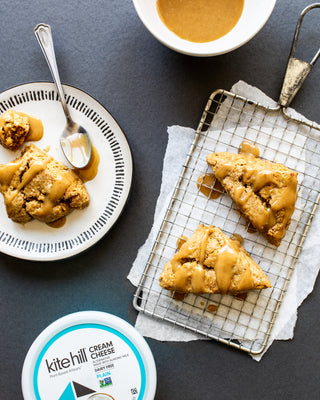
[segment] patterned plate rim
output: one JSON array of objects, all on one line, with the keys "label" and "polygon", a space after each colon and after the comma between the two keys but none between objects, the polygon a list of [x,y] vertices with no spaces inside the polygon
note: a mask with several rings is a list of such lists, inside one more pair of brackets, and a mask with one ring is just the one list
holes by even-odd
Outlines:
[{"label": "patterned plate rim", "polygon": [[[128,199],[132,182],[133,165],[131,151],[125,135],[117,122],[107,109],[100,102],[83,90],[68,84],[62,84],[65,90],[67,105],[81,111],[95,123],[110,146],[115,161],[116,169],[115,173],[116,177],[109,203],[105,207],[103,212],[92,223],[88,229],[79,233],[76,237],[64,241],[38,242],[17,238],[0,228],[0,252],[21,259],[37,261],[53,261],[65,259],[76,255],[88,249],[100,240],[111,228],[119,217]],[[39,81],[25,83],[11,87],[0,93],[0,109],[0,113],[28,101],[54,100],[60,101],[53,82]],[[106,114],[102,116],[92,108],[85,104],[86,99],[95,103]],[[79,93],[84,99],[77,99],[68,93],[71,90]],[[110,121],[113,126],[114,130],[109,127]],[[20,90],[19,94],[11,93]],[[1,100],[6,95],[6,99]]]}]

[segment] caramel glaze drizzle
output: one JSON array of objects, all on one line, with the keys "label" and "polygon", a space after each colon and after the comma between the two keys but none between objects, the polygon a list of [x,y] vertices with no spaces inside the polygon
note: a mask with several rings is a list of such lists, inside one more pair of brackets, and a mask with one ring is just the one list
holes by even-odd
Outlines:
[{"label": "caramel glaze drizzle", "polygon": [[218,181],[213,173],[207,173],[199,176],[197,180],[197,188],[206,196],[211,199],[216,199],[220,197],[224,190],[220,182]]},{"label": "caramel glaze drizzle", "polygon": [[175,291],[173,291],[172,294],[173,299],[180,301],[183,301],[184,299],[187,295],[186,293],[182,293]]},{"label": "caramel glaze drizzle", "polygon": [[216,304],[209,304],[207,307],[207,311],[211,313],[215,313],[217,311],[218,307]]},{"label": "caramel glaze drizzle", "polygon": [[215,270],[216,274],[217,284],[222,294],[223,293],[228,293],[231,282],[234,274],[232,269],[237,262],[239,255],[239,247],[233,241],[225,240],[222,247],[220,249],[216,259]]},{"label": "caramel glaze drizzle", "polygon": [[23,117],[27,117],[28,118],[29,126],[29,131],[25,141],[39,141],[43,136],[43,126],[42,121],[38,118],[32,115],[30,115],[24,112],[19,111],[15,111],[13,112]]},{"label": "caramel glaze drizzle", "polygon": [[231,239],[231,240],[236,241],[239,243],[240,246],[242,244],[244,239],[243,238],[240,234],[234,233],[233,232]]},{"label": "caramel glaze drizzle", "polygon": [[100,157],[98,152],[95,146],[92,145],[91,152],[91,157],[89,162],[87,166],[83,168],[79,169],[74,169],[74,170],[82,180],[83,182],[87,182],[93,179],[94,179],[98,172],[98,168],[100,161]]},{"label": "caramel glaze drizzle", "polygon": [[[269,205],[265,212],[258,215],[255,221],[255,228],[261,231],[270,229],[276,222],[276,213],[282,209],[285,214],[285,219],[288,219],[289,214],[291,215],[292,208],[295,204],[297,193],[296,194],[297,179],[292,179],[287,183],[287,187],[282,191],[281,196],[273,196],[269,201]],[[269,170],[266,163],[266,169],[257,172],[254,165],[254,158],[259,156],[259,149],[250,142],[244,141],[241,146],[240,153],[245,153],[250,156],[241,180],[245,183],[249,181],[252,182],[252,191],[256,193],[260,191],[264,186],[271,185],[277,186],[274,171],[270,166]],[[235,192],[238,204],[245,203],[247,198],[250,194],[246,195],[244,188],[239,188],[238,193]],[[225,177],[221,177],[222,180]]]},{"label": "caramel glaze drizzle", "polygon": [[255,157],[259,157],[260,153],[259,148],[251,142],[244,140],[241,144],[239,148],[239,153],[242,153],[251,154]]},{"label": "caramel glaze drizzle", "polygon": [[177,250],[181,250],[180,249],[185,242],[186,242],[188,238],[184,235],[182,235],[177,239],[176,246]]}]

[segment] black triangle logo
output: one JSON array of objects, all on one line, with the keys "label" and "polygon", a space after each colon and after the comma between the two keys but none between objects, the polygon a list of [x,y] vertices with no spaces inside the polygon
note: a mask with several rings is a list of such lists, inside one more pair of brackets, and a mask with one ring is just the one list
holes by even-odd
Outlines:
[{"label": "black triangle logo", "polygon": [[78,383],[74,381],[73,380],[73,385],[77,398],[93,393],[95,393],[95,390],[93,390]]}]

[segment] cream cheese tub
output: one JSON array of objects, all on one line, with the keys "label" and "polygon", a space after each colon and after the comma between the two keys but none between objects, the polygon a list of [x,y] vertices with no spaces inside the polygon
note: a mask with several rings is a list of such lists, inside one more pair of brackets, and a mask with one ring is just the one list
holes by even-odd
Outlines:
[{"label": "cream cheese tub", "polygon": [[149,346],[136,329],[125,321],[113,315],[101,312],[91,311],[84,311],[65,316],[51,324],[40,334],[32,345],[25,359],[22,372],[22,390],[24,400],[154,400],[156,385],[156,370],[154,360]]}]

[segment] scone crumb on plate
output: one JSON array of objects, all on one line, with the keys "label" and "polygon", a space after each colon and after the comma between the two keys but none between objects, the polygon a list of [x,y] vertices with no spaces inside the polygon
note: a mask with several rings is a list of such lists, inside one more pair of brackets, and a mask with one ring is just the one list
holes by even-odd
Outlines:
[{"label": "scone crumb on plate", "polygon": [[22,145],[26,138],[29,132],[30,126],[28,117],[22,115],[18,113],[13,110],[6,110],[0,117],[0,143],[6,148],[12,150],[16,150]]}]

